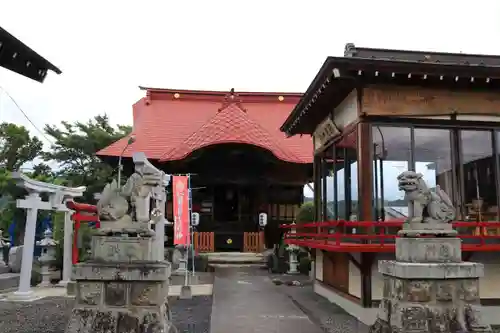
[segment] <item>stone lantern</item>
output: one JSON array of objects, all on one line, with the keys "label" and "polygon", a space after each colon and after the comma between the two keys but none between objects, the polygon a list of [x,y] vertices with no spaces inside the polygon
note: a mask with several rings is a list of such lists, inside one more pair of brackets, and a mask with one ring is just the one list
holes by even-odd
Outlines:
[{"label": "stone lantern", "polygon": [[37,245],[41,247],[41,255],[38,260],[41,266],[41,270],[42,280],[38,287],[47,287],[51,286],[50,279],[51,274],[49,269],[52,263],[54,263],[56,259],[56,248],[57,242],[52,238],[53,232],[48,228],[44,233],[44,237],[42,240],[37,242]]},{"label": "stone lantern", "polygon": [[[298,261],[298,254],[300,250],[300,247],[294,244],[290,244],[287,246],[287,250],[289,253],[289,269],[287,273],[292,275],[299,274],[298,267],[299,262]],[[292,229],[291,227],[290,234],[292,235],[296,234],[296,227],[295,229],[296,224],[294,221],[292,224]]]},{"label": "stone lantern", "polygon": [[0,230],[0,273],[2,273],[2,268],[7,266],[6,265],[4,256],[4,252],[5,248],[9,248],[11,244],[8,241],[8,239],[3,237],[3,232],[4,231]]}]

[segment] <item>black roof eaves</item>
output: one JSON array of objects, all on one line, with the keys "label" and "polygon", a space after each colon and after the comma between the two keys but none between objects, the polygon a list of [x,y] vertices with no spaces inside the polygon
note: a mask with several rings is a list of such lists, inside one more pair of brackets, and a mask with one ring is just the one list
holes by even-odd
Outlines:
[{"label": "black roof eaves", "polygon": [[289,126],[291,121],[293,121],[304,106],[304,104],[312,98],[312,96],[323,83],[326,78],[327,71],[330,66],[330,58],[332,57],[327,57],[323,64],[312,81],[304,94],[281,126],[279,130],[286,133]]},{"label": "black roof eaves", "polygon": [[[359,47],[353,46],[352,48],[346,49],[346,53],[350,55],[347,57],[352,57],[357,58],[356,54],[361,53],[385,53],[393,56],[398,55],[413,55],[436,56],[442,56],[446,57],[448,56],[466,58],[475,58],[489,60],[496,60],[500,62],[500,55],[480,54],[449,52],[428,51],[416,50],[390,49],[380,48],[373,48]],[[454,64],[460,64],[459,62]],[[393,59],[396,60],[401,60],[399,59]]]},{"label": "black roof eaves", "polygon": [[329,57],[330,64],[330,68],[325,68],[326,72],[330,71],[338,65],[340,69],[357,70],[364,70],[368,68],[376,70],[389,70],[409,73],[436,74],[441,72],[444,75],[454,75],[452,76],[469,75],[475,77],[483,76],[491,78],[500,77],[500,66],[491,66],[479,64],[460,64],[452,63],[430,62],[420,61],[376,59],[370,58],[340,57]]},{"label": "black roof eaves", "polygon": [[291,123],[300,113],[304,107],[311,99],[316,91],[319,89],[326,79],[332,75],[332,71],[336,68],[343,70],[365,70],[369,69],[383,71],[383,70],[392,71],[400,73],[425,74],[431,74],[478,77],[493,78],[500,78],[500,66],[489,66],[485,65],[430,62],[401,60],[385,60],[369,58],[343,57],[335,57],[329,56],[326,60],[312,82],[299,102],[292,111],[280,128],[280,130],[290,136],[298,133],[289,133]]},{"label": "black roof eaves", "polygon": [[0,41],[5,40],[15,45],[20,49],[19,52],[25,53],[35,61],[39,62],[40,66],[52,71],[61,75],[62,71],[43,57],[11,34],[1,27],[0,28]]}]

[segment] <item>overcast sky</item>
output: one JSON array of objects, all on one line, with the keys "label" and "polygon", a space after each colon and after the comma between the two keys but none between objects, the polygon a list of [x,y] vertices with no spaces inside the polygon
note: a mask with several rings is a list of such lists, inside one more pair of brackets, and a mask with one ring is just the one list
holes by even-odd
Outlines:
[{"label": "overcast sky", "polygon": [[[394,1],[331,1],[256,0],[250,1],[172,1],[168,0],[148,1],[102,1],[0,0],[0,25],[61,69],[62,75],[49,74],[43,85],[0,68],[0,86],[7,90],[41,130],[45,123],[57,123],[62,120],[85,120],[94,115],[106,112],[114,123],[132,124],[131,105],[143,95],[138,89],[139,85],[172,88],[217,90],[283,91],[304,92],[326,57],[330,55],[342,56],[345,43],[351,42],[359,46],[457,52],[500,54],[500,43],[496,42],[500,31],[500,0],[454,1],[449,0]],[[18,123],[34,130],[4,94],[0,94],[0,120]]]}]

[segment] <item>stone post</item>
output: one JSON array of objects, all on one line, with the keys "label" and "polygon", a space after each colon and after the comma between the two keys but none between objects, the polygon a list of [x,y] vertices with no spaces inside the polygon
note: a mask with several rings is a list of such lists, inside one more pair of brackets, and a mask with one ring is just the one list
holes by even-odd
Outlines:
[{"label": "stone post", "polygon": [[165,227],[168,222],[165,216],[165,207],[167,198],[166,193],[166,187],[169,185],[171,176],[161,172],[161,184],[153,189],[153,196],[155,204],[156,218],[154,219],[155,227],[155,234],[154,247],[157,252],[156,254],[156,258],[161,261],[165,260],[165,250],[164,246],[165,240]]},{"label": "stone post", "polygon": [[8,272],[9,270],[8,266],[7,266],[5,261],[4,254],[5,248],[9,248],[10,246],[10,242],[9,244],[8,239],[3,237],[3,232],[4,231],[0,230],[0,274],[3,273]]},{"label": "stone post", "polygon": [[[298,252],[300,248],[297,245],[293,244],[289,244],[287,248],[287,251],[289,251],[289,269],[287,273],[287,274],[294,275],[301,273],[297,270],[299,262],[298,261]],[[293,226],[290,231],[292,235],[296,234],[295,222],[292,223]]]},{"label": "stone post", "polygon": [[46,207],[40,198],[39,193],[35,192],[31,192],[25,199],[18,200],[17,207],[26,209],[26,221],[23,246],[22,256],[21,273],[18,291],[15,292],[13,296],[17,299],[24,299],[28,300],[33,298],[33,292],[31,289],[31,280],[35,239],[35,235],[38,209]]},{"label": "stone post", "polygon": [[52,231],[48,228],[44,233],[44,238],[36,244],[41,247],[42,253],[39,259],[42,278],[42,282],[36,286],[38,287],[49,287],[52,285],[50,279],[51,276],[50,267],[55,261],[55,248],[57,243],[52,237]]},{"label": "stone post", "polygon": [[64,216],[64,228],[63,251],[63,259],[62,280],[57,285],[61,287],[66,287],[71,280],[72,260],[72,254],[73,232],[74,226],[72,221],[71,216],[74,212],[72,210],[66,209]]},{"label": "stone post", "polygon": [[454,216],[454,210],[448,197],[438,186],[435,191],[428,189],[420,174],[408,171],[398,177],[400,188],[406,192],[406,197],[414,207],[414,212],[421,212],[416,216],[410,216],[396,238],[396,260],[379,260],[379,268],[384,280],[383,295],[377,319],[370,329],[371,333],[417,333],[421,332],[436,333],[465,333],[492,332],[490,325],[486,324],[481,317],[481,309],[479,295],[479,279],[484,273],[483,264],[462,261],[461,241],[457,236],[457,232],[453,230],[451,222]]}]

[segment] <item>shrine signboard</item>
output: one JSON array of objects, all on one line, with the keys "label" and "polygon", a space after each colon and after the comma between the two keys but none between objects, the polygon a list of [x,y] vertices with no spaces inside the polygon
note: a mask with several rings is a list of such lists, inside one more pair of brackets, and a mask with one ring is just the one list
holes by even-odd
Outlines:
[{"label": "shrine signboard", "polygon": [[319,124],[313,134],[314,148],[315,152],[321,150],[328,142],[331,139],[341,133],[329,116],[324,121]]},{"label": "shrine signboard", "polygon": [[190,245],[189,224],[190,217],[189,206],[189,186],[188,176],[173,176],[173,202],[174,224],[174,245]]}]

